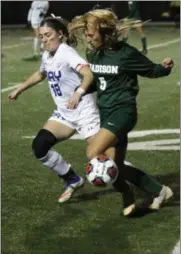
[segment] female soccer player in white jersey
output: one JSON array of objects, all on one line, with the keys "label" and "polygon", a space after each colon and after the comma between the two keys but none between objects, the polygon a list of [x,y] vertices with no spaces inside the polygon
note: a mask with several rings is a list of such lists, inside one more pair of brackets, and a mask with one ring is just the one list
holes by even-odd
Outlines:
[{"label": "female soccer player in white jersey", "polygon": [[[84,137],[89,142],[92,137],[99,131],[100,125],[99,112],[94,102],[94,100],[91,94],[83,96],[79,104],[80,95],[83,89],[79,88],[80,84],[86,91],[87,88],[93,80],[93,76],[86,61],[69,45],[70,43],[67,29],[63,22],[63,19],[51,18],[47,18],[41,23],[40,30],[40,37],[45,47],[45,51],[42,57],[42,62],[39,70],[34,73],[8,96],[9,100],[16,100],[20,94],[29,88],[35,85],[46,78],[48,79],[50,91],[57,108],[33,140],[32,147],[36,158],[40,160],[44,165],[50,168],[62,178],[66,183],[66,187],[65,192],[59,197],[59,202],[62,203],[70,199],[74,192],[84,186],[84,179],[76,174],[69,164],[65,161],[61,155],[55,151],[51,149],[55,144],[71,137],[76,131]],[[118,191],[122,192],[122,186],[124,186],[123,205],[124,209],[123,211],[125,215],[127,215],[126,210],[130,202],[132,203],[134,199],[134,195],[129,184],[122,180],[121,179],[120,190]],[[70,98],[72,94],[75,94],[73,101],[76,102],[76,96],[77,94],[77,108],[73,110],[68,109],[68,104],[71,108],[71,102]],[[73,92],[78,88],[76,93]]]},{"label": "female soccer player in white jersey", "polygon": [[34,52],[34,56],[33,56],[35,59],[38,58],[39,52],[39,30],[40,24],[44,18],[44,17],[48,10],[49,6],[49,2],[47,1],[33,1],[30,8],[28,13],[27,20],[31,25],[31,26],[34,31],[34,40],[33,44]]}]

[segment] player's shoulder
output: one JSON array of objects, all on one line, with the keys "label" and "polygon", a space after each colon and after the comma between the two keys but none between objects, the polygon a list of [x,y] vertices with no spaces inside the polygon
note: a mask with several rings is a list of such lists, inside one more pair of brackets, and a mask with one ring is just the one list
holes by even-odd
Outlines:
[{"label": "player's shoulder", "polygon": [[63,43],[59,46],[58,53],[58,54],[66,57],[69,57],[70,54],[78,54],[76,50],[72,47],[65,43]]},{"label": "player's shoulder", "polygon": [[70,46],[66,43],[62,43],[59,48],[60,48],[60,51],[66,51],[64,50],[68,51],[72,51],[71,52],[77,51],[72,47]]},{"label": "player's shoulder", "polygon": [[120,51],[120,53],[123,52],[128,55],[132,55],[131,54],[139,52],[138,49],[131,45],[123,41],[119,41],[117,45],[116,46],[116,50]]}]

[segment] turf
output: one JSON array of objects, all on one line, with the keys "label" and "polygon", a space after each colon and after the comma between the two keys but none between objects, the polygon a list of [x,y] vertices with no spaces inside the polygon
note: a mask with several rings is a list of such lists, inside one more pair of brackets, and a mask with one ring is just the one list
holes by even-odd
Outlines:
[{"label": "turf", "polygon": [[[31,145],[32,139],[23,139],[22,136],[33,136],[40,129],[51,114],[54,106],[48,90],[47,81],[27,91],[14,104],[7,101],[8,92],[2,92],[2,204],[2,254],[9,254],[95,254],[159,254],[169,254],[179,238],[180,189],[179,184],[180,155],[179,150],[173,150],[161,151],[157,150],[143,151],[128,151],[127,159],[137,166],[143,168],[147,172],[172,188],[175,194],[173,201],[156,213],[143,214],[136,218],[124,218],[121,213],[121,202],[120,195],[111,189],[98,189],[88,184],[68,203],[64,205],[59,205],[56,200],[63,189],[63,184],[54,174],[44,167],[32,156]],[[168,56],[172,57],[176,63],[171,75],[165,78],[155,80],[139,78],[140,84],[140,91],[138,99],[139,120],[135,130],[169,129],[179,129],[180,123],[179,115],[180,88],[177,84],[180,78],[180,49],[179,42],[167,46],[153,49],[149,51],[148,57],[158,63]],[[23,29],[17,30],[2,30],[2,49],[4,56],[2,60],[2,89],[22,81],[34,71],[39,68],[39,62],[24,62],[22,58],[32,54],[32,41],[23,41],[23,37],[31,36],[30,31]],[[80,174],[84,176],[84,166],[87,162],[85,154],[86,143],[82,140],[69,140],[55,146],[57,150],[64,156]],[[179,37],[179,32],[173,28],[161,28],[151,27],[146,29],[149,45],[163,43]],[[179,138],[179,134],[166,134],[162,135],[151,135],[147,137],[129,139],[129,141],[147,141]],[[140,46],[139,36],[136,31],[132,31],[129,42],[139,48]],[[139,191],[135,190],[138,201],[142,201],[146,196]],[[84,50],[80,46],[79,51],[84,55]],[[15,43],[21,45],[14,47]]]}]

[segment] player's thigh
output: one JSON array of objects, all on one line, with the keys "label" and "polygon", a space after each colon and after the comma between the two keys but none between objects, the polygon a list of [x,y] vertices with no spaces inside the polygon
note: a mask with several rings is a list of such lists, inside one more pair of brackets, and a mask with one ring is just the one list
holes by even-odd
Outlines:
[{"label": "player's thigh", "polygon": [[115,134],[108,130],[103,128],[101,128],[98,133],[94,135],[88,145],[87,150],[87,157],[90,159],[94,158],[94,157],[102,154],[105,153],[106,150],[117,143],[118,141],[118,139]]},{"label": "player's thigh", "polygon": [[58,121],[51,119],[53,120],[48,120],[43,127],[43,129],[45,129],[49,131],[56,137],[58,141],[62,141],[67,139],[71,137],[75,132],[75,129],[72,128],[64,123],[62,123]]},{"label": "player's thigh", "polygon": [[39,36],[39,32],[40,22],[39,22],[35,20],[31,20],[31,26],[34,31],[35,35]]},{"label": "player's thigh", "polygon": [[77,131],[83,138],[89,142],[92,138],[92,137],[98,133],[100,129],[100,118],[98,109],[93,106],[92,107],[90,103],[90,106],[87,106],[81,110],[81,117],[77,119],[76,123],[75,121]]},{"label": "player's thigh", "polygon": [[124,143],[121,145],[124,145],[125,138],[127,134],[128,133],[134,128],[137,122],[137,112],[136,105],[129,105],[131,106],[121,107],[115,110],[111,113],[104,111],[106,112],[102,112],[101,117],[101,127],[108,130],[114,134],[118,139],[120,143]]}]

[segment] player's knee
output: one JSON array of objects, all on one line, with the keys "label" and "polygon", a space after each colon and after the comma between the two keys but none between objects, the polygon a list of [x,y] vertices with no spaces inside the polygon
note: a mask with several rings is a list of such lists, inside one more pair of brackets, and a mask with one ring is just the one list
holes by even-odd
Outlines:
[{"label": "player's knee", "polygon": [[56,144],[57,140],[55,136],[49,131],[45,129],[41,129],[38,133],[34,140],[33,139],[32,145],[32,149],[34,154],[36,158],[40,159],[46,156],[49,150]]}]

